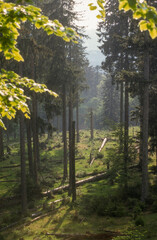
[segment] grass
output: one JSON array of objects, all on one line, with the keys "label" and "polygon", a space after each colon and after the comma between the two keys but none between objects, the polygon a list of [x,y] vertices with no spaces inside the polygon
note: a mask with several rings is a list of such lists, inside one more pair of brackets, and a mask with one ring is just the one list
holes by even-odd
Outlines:
[{"label": "grass", "polygon": [[[117,179],[114,184],[107,180],[102,180],[98,182],[86,184],[77,188],[77,200],[75,204],[69,202],[57,204],[54,210],[47,216],[27,226],[22,225],[23,220],[20,216],[20,209],[19,198],[13,201],[8,202],[0,212],[0,226],[3,227],[20,220],[20,224],[0,234],[0,239],[11,240],[30,240],[34,239],[39,240],[56,239],[56,236],[47,236],[46,232],[55,233],[84,233],[88,232],[95,233],[99,233],[106,230],[119,231],[123,232],[129,228],[135,228],[135,220],[132,212],[136,210],[139,206],[139,202],[135,199],[134,208],[129,201],[120,199],[121,191],[119,187]],[[77,145],[76,150],[76,158],[83,158],[76,161],[76,181],[84,178],[90,173],[95,174],[106,170],[107,168],[106,164],[109,157],[109,152],[116,147],[117,143],[108,131],[100,131],[96,130],[94,133],[94,140],[90,140],[90,135],[89,131],[80,131],[80,141]],[[61,134],[54,134],[53,138],[48,141],[46,140],[47,136],[42,136],[40,142],[46,143],[40,153],[41,159],[41,171],[39,175],[41,192],[62,185],[63,167],[63,144],[61,140]],[[45,213],[49,210],[51,210],[50,203],[58,199],[62,198],[66,199],[68,196],[67,192],[61,194],[55,195],[50,198],[45,197],[43,198],[39,195],[31,196],[27,217],[24,222],[30,221],[32,213],[41,211]],[[157,240],[157,214],[150,212],[140,213],[140,217],[142,217],[145,225],[142,229],[148,231],[145,235],[145,240]],[[12,164],[19,164],[19,144],[15,142],[16,143],[12,143],[12,155],[3,162],[0,162],[0,167]],[[11,184],[1,183],[0,196],[3,198],[8,196],[13,197],[17,191],[18,185],[17,183]],[[0,177],[10,175],[6,178],[20,180],[20,174],[19,169],[15,168],[16,169],[4,169]],[[92,153],[92,157],[96,157],[103,140],[107,136],[109,140],[103,149],[101,158],[96,158],[92,166],[89,165],[90,155]],[[130,182],[134,186],[135,180],[133,177]],[[155,177],[151,175],[152,183]],[[129,130],[133,135],[133,129]],[[134,135],[138,129],[134,130]],[[152,166],[155,160],[153,159]],[[28,169],[28,162],[27,164],[27,171]],[[113,153],[113,159],[115,156]]]}]

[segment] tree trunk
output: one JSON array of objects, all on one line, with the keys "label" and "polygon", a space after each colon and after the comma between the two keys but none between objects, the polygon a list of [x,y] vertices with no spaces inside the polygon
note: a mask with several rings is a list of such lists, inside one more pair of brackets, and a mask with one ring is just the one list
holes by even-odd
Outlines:
[{"label": "tree trunk", "polygon": [[93,112],[91,108],[91,115],[90,113],[91,117],[91,125],[90,123],[91,127],[91,138],[93,141]]},{"label": "tree trunk", "polygon": [[62,118],[63,124],[63,136],[64,152],[64,163],[63,161],[64,167],[64,179],[66,179],[68,174],[67,167],[67,126],[66,111],[66,88],[64,83],[63,88],[63,100],[62,98],[63,106],[63,114],[62,112],[63,116]]},{"label": "tree trunk", "polygon": [[71,161],[72,177],[72,184],[71,182],[72,190],[72,201],[74,202],[76,199],[76,190],[75,175],[75,123],[73,120],[72,125],[72,140],[71,153],[72,151]]},{"label": "tree trunk", "polygon": [[129,135],[128,137],[129,129],[129,100],[128,87],[128,83],[126,80],[125,85],[125,114],[124,131],[124,172],[125,180],[124,178],[125,189],[127,193],[128,179],[127,167],[128,163],[128,139]]},{"label": "tree trunk", "polygon": [[77,144],[80,140],[79,131],[79,105],[78,92],[77,94],[77,98],[76,102],[77,100],[76,105],[76,122],[77,136]]},{"label": "tree trunk", "polygon": [[120,86],[120,134],[119,138],[120,142],[120,154],[122,152],[123,148],[123,108],[124,110],[123,105],[123,81]]},{"label": "tree trunk", "polygon": [[143,128],[143,115],[142,117],[143,113],[143,105],[142,107],[143,99],[142,101],[143,97],[143,86],[139,86],[141,87],[140,100],[139,98],[140,104],[140,134],[139,138],[140,136],[139,149],[139,167],[142,173],[142,158],[143,144],[142,134]]},{"label": "tree trunk", "polygon": [[3,136],[3,129],[4,128],[0,127],[0,161],[4,159],[4,149]]},{"label": "tree trunk", "polygon": [[72,129],[73,113],[72,98],[72,91],[70,88],[69,99],[69,195],[71,195],[72,191],[72,184],[71,186],[72,180],[72,159],[71,161],[72,157]]},{"label": "tree trunk", "polygon": [[27,210],[27,195],[26,178],[26,170],[25,153],[25,137],[24,120],[24,116],[22,112],[20,115],[20,147],[21,163],[21,192],[22,208],[22,213],[25,214]]},{"label": "tree trunk", "polygon": [[142,128],[143,126],[142,134],[142,138],[143,142],[142,147],[142,187],[141,200],[144,201],[147,199],[148,195],[148,154],[148,126],[149,108],[149,54],[148,39],[148,35],[146,32],[145,37],[145,41],[146,45],[144,53],[144,80],[145,82],[143,88],[143,116]]},{"label": "tree trunk", "polygon": [[38,152],[37,139],[37,108],[36,97],[36,93],[33,93],[32,101],[33,107],[32,117],[33,129],[33,152],[34,168],[34,178],[36,185],[38,182],[38,155],[37,150]]},{"label": "tree trunk", "polygon": [[5,124],[7,129],[6,132],[6,149],[8,154],[10,154],[10,150],[9,143],[10,139],[9,138],[9,134],[10,130],[9,132],[9,126],[8,121],[10,120],[6,119],[6,123]]},{"label": "tree trunk", "polygon": [[32,131],[31,126],[31,121],[30,119],[26,119],[26,123],[27,137],[27,147],[28,153],[29,169],[29,173],[32,178],[34,176],[33,167],[33,162],[32,151],[32,147],[31,132],[32,132],[31,129]]},{"label": "tree trunk", "polygon": [[157,146],[155,147],[156,151],[156,174],[157,172]]}]

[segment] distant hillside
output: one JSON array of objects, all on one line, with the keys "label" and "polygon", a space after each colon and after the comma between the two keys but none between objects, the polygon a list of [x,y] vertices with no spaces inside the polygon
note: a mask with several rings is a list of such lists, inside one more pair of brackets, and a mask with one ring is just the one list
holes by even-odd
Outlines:
[{"label": "distant hillside", "polygon": [[88,54],[87,56],[90,62],[90,65],[94,66],[99,65],[101,65],[101,63],[104,59],[104,56],[99,49],[98,46],[99,45],[97,40],[99,39],[97,39],[96,30],[94,29],[88,29],[86,33],[90,38],[85,40],[85,45],[87,48],[86,50]]},{"label": "distant hillside", "polygon": [[104,56],[102,54],[99,49],[97,50],[88,50],[88,53],[87,58],[89,59],[90,65],[95,66],[99,65],[100,66],[101,66],[101,62],[104,60]]}]

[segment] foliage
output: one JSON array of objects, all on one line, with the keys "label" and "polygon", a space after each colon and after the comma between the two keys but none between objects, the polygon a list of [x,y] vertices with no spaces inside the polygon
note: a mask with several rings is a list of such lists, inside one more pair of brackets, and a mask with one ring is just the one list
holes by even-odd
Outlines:
[{"label": "foliage", "polygon": [[132,10],[134,19],[141,19],[139,22],[139,27],[141,31],[145,31],[148,30],[151,37],[153,39],[157,37],[157,13],[156,8],[149,5],[148,5],[146,0],[119,0],[119,9],[122,10],[122,9],[125,11]]},{"label": "foliage", "polygon": [[[139,27],[141,31],[145,31],[148,30],[151,37],[153,39],[157,37],[157,13],[156,8],[149,5],[146,0],[119,0],[119,10],[129,11],[130,9],[133,13],[133,18],[136,19],[140,20],[139,23]],[[97,18],[105,20],[105,1],[103,0],[97,0],[97,4],[90,3],[89,6],[90,10],[94,10],[98,9],[99,11],[99,15],[98,13]]]},{"label": "foliage", "polygon": [[[0,80],[1,84],[0,85],[0,118],[2,118],[6,117],[9,119],[14,118],[17,110],[21,110],[24,113],[25,117],[28,117],[29,111],[29,109],[26,102],[27,102],[28,97],[24,94],[24,89],[22,88],[28,88],[32,91],[43,93],[41,92],[47,92],[53,96],[57,96],[57,94],[47,89],[45,85],[36,83],[32,80],[27,78],[22,78],[17,74],[11,71],[8,71],[2,70],[2,72],[0,75]],[[0,120],[0,125],[4,127],[2,120]]]},{"label": "foliage", "polygon": [[63,26],[58,20],[54,20],[52,21],[48,19],[49,18],[41,14],[41,9],[31,5],[19,5],[12,3],[7,3],[2,0],[0,2],[0,29],[1,33],[0,44],[0,52],[4,51],[3,52],[6,59],[10,59],[13,58],[18,61],[22,61],[23,59],[19,52],[19,50],[16,46],[17,42],[17,39],[19,35],[19,31],[21,28],[23,22],[24,24],[27,20],[28,21],[35,25],[36,28],[38,29],[42,28],[48,35],[53,34],[63,38],[66,41],[70,41],[70,39],[75,40],[73,41],[77,40],[78,35],[76,33],[73,29],[67,27],[63,27]]},{"label": "foliage", "polygon": [[132,231],[130,230],[123,234],[125,235],[121,236],[119,236],[112,239],[114,240],[140,240],[144,239],[144,233],[142,232],[137,229],[133,230]]},{"label": "foliage", "polygon": [[[48,35],[53,34],[62,38],[63,40],[68,41],[72,40],[72,41],[76,42],[78,36],[74,30],[68,27],[64,27],[58,20],[51,21],[45,16],[41,14],[41,9],[34,6],[28,4],[24,5],[12,3],[7,3],[2,0],[0,0],[0,30],[1,34],[0,43],[0,52],[2,52],[6,60],[13,59],[17,61],[23,61],[23,57],[21,55],[19,50],[16,45],[17,45],[17,40],[19,36],[24,23],[27,21],[34,25],[38,29],[42,28]],[[24,86],[36,92],[48,92],[52,95],[57,96],[54,92],[48,90],[45,85],[40,85],[35,83],[34,81],[27,78],[21,78],[13,72],[9,72],[3,71],[0,76],[1,81],[0,86],[0,102],[1,100],[0,109],[0,125],[5,128],[2,118],[6,117],[10,119],[14,117],[17,110],[21,110],[25,115],[25,117],[28,117],[29,110],[28,108],[26,95],[24,93]],[[22,1],[18,1],[19,3]]]}]

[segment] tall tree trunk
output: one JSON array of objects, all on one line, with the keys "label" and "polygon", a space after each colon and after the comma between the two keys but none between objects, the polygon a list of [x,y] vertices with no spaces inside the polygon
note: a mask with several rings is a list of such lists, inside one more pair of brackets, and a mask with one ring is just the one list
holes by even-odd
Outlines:
[{"label": "tall tree trunk", "polygon": [[25,137],[24,120],[24,116],[22,112],[20,115],[20,147],[21,163],[21,192],[22,208],[22,213],[25,214],[27,210],[27,195],[26,178],[26,170],[25,153]]},{"label": "tall tree trunk", "polygon": [[32,178],[34,176],[33,165],[32,149],[32,144],[31,135],[32,137],[31,131],[32,133],[31,129],[32,131],[31,126],[31,121],[30,119],[26,119],[26,123],[27,137],[27,147],[28,153],[29,169],[29,173]]},{"label": "tall tree trunk", "polygon": [[[38,182],[38,169],[40,164],[39,153],[39,144],[38,131],[37,114],[37,94],[34,92],[33,91],[32,98],[32,117],[33,133],[33,151],[34,167],[34,178],[36,185]],[[32,55],[32,77],[35,81],[36,76],[35,61],[34,55]]]},{"label": "tall tree trunk", "polygon": [[[113,120],[113,83],[111,83],[110,92],[110,109],[109,107],[110,115],[110,120]],[[112,81],[113,81],[113,80],[112,79]]]},{"label": "tall tree trunk", "polygon": [[125,190],[127,191],[128,181],[127,164],[128,166],[128,141],[129,135],[128,137],[129,129],[129,100],[128,87],[128,83],[126,80],[125,85],[125,114],[124,131],[124,172],[125,178],[124,182],[125,186]]},{"label": "tall tree trunk", "polygon": [[72,187],[71,182],[72,184],[72,159],[71,161],[72,157],[72,129],[73,113],[72,98],[72,89],[70,89],[69,98],[69,195],[71,195]]},{"label": "tall tree trunk", "polygon": [[56,119],[57,125],[56,123],[57,133],[61,132],[60,131],[60,118],[58,114],[56,117]]},{"label": "tall tree trunk", "polygon": [[120,144],[120,152],[122,152],[123,148],[123,81],[120,85],[120,138],[119,136]]},{"label": "tall tree trunk", "polygon": [[9,131],[10,133],[9,128],[8,119],[6,119],[6,123],[5,124],[7,129],[6,132],[6,148],[8,155],[10,153],[9,142],[10,141],[9,136]]},{"label": "tall tree trunk", "polygon": [[[25,214],[27,210],[27,191],[26,174],[26,167],[25,150],[25,130],[24,115],[21,111],[20,114],[20,148],[21,164],[21,197],[22,209],[22,213]],[[21,77],[23,74],[22,62],[19,66],[19,73]]]},{"label": "tall tree trunk", "polygon": [[68,174],[67,167],[67,125],[66,110],[66,88],[64,83],[63,88],[63,96],[62,100],[63,104],[63,113],[62,111],[63,117],[62,116],[63,126],[63,136],[64,152],[64,163],[63,161],[64,167],[64,179],[66,179]]},{"label": "tall tree trunk", "polygon": [[71,163],[72,167],[71,165],[72,173],[72,180],[71,184],[72,188],[72,201],[74,202],[76,199],[76,189],[75,174],[75,123],[73,120],[72,125],[72,141],[71,152],[72,150],[71,159]]},{"label": "tall tree trunk", "polygon": [[76,102],[77,100],[76,105],[76,122],[77,136],[77,142],[81,141],[80,140],[79,131],[79,101],[78,92],[77,94],[77,98]]},{"label": "tall tree trunk", "polygon": [[145,82],[143,88],[143,121],[142,128],[143,126],[142,135],[143,142],[142,151],[142,187],[141,200],[144,201],[147,199],[149,191],[148,186],[148,126],[149,108],[149,49],[148,42],[149,37],[147,33],[145,35],[145,45],[146,45],[144,53],[144,80]]},{"label": "tall tree trunk", "polygon": [[155,150],[156,154],[156,174],[157,172],[157,145],[155,148],[156,152]]},{"label": "tall tree trunk", "polygon": [[143,99],[142,101],[143,97],[143,86],[139,86],[141,87],[140,100],[139,98],[140,106],[140,136],[138,137],[140,137],[139,141],[140,139],[139,146],[139,166],[141,173],[142,171],[142,159],[143,143],[143,138],[142,134],[143,128],[143,108],[142,103],[143,105]]},{"label": "tall tree trunk", "polygon": [[4,128],[0,127],[0,160],[3,160],[4,158],[4,149],[3,136],[3,129]]},{"label": "tall tree trunk", "polygon": [[36,185],[38,182],[38,155],[37,150],[38,152],[37,141],[37,110],[36,97],[36,93],[33,93],[32,101],[33,107],[32,117],[33,133],[33,152],[34,168],[34,178]]},{"label": "tall tree trunk", "polygon": [[93,112],[91,108],[91,114],[90,112],[91,117],[90,121],[91,129],[91,138],[93,141]]}]

